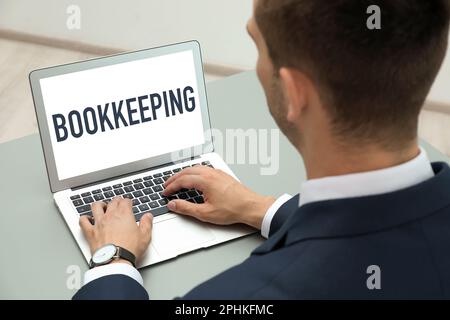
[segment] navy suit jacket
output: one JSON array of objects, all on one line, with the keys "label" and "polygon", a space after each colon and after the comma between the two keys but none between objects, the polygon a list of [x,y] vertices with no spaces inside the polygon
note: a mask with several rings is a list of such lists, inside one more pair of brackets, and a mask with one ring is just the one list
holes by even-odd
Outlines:
[{"label": "navy suit jacket", "polygon": [[[435,176],[431,179],[413,187],[381,195],[311,203],[298,208],[299,196],[294,197],[280,208],[272,220],[269,239],[254,251],[248,259],[193,289],[183,298],[190,299],[387,299],[450,298],[450,167],[444,163],[433,163]],[[113,275],[101,278],[86,285],[75,295],[73,299],[147,299],[148,295],[145,289],[134,280],[124,275]],[[378,266],[381,289],[368,289],[367,282],[374,272],[367,268],[374,265]]]}]

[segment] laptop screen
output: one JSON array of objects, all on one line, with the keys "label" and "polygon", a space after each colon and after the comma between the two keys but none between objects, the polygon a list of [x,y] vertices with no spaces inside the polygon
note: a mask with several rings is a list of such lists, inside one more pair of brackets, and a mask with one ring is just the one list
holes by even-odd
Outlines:
[{"label": "laptop screen", "polygon": [[41,79],[40,83],[56,166],[58,178],[63,180],[192,147],[205,143],[202,119],[193,52],[188,50],[161,56],[128,62]]}]

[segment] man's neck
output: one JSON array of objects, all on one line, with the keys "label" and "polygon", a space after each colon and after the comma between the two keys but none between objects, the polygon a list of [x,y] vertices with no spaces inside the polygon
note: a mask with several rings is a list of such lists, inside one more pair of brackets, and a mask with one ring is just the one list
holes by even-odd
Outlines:
[{"label": "man's neck", "polygon": [[420,154],[420,149],[416,140],[415,142],[399,151],[387,151],[380,147],[376,146],[354,147],[339,147],[335,146],[326,148],[322,145],[322,149],[315,147],[309,150],[303,150],[302,154],[307,174],[308,180],[321,178],[335,176],[366,172],[383,169],[396,166],[407,162],[415,158]]}]

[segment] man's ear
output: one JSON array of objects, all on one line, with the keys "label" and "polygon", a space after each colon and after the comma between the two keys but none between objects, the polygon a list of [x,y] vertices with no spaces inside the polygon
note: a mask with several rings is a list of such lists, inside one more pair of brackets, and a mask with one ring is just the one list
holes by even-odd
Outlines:
[{"label": "man's ear", "polygon": [[306,82],[303,75],[297,71],[293,69],[287,68],[281,68],[279,72],[280,78],[286,99],[287,106],[287,121],[292,123],[297,121],[307,104],[307,93]]}]

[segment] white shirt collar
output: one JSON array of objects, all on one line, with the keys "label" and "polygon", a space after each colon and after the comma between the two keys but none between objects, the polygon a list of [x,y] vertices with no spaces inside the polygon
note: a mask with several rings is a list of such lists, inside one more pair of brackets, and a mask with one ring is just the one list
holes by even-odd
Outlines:
[{"label": "white shirt collar", "polygon": [[400,165],[384,169],[368,172],[316,179],[309,180],[303,183],[301,187],[299,206],[314,202],[368,196],[382,194],[396,191],[407,188],[425,181],[433,177],[434,173],[425,150],[421,148],[418,156],[412,160]]}]

